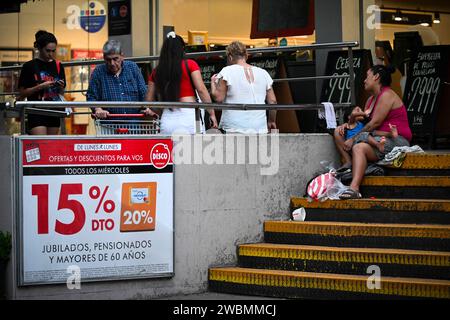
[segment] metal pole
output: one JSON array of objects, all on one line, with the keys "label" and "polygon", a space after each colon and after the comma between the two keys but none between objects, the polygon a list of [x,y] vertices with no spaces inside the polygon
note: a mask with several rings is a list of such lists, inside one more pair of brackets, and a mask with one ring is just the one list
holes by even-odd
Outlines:
[{"label": "metal pole", "polygon": [[21,134],[24,135],[26,133],[25,122],[26,107],[25,107],[23,108],[22,108],[20,112],[21,114],[20,118],[21,124]]},{"label": "metal pole", "polygon": [[356,102],[355,83],[355,77],[353,61],[353,52],[351,47],[349,47],[348,50],[349,68],[350,80],[351,100],[351,104],[352,106],[356,106]]}]

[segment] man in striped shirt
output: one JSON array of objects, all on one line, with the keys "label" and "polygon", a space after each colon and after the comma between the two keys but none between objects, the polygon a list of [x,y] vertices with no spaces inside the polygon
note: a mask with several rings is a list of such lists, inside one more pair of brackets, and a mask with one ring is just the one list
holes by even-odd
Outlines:
[{"label": "man in striped shirt", "polygon": [[[116,40],[108,40],[103,47],[103,53],[105,64],[98,65],[93,72],[89,83],[89,87],[87,93],[87,101],[145,101],[147,91],[147,87],[139,68],[135,62],[124,60],[124,56],[122,50],[121,43]],[[105,108],[95,107],[95,114],[97,118],[106,118],[109,113],[123,114],[138,113],[142,110],[138,108]]]}]

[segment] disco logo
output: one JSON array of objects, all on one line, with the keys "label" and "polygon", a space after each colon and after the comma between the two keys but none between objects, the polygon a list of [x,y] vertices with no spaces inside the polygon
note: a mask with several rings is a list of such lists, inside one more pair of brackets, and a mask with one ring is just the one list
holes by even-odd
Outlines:
[{"label": "disco logo", "polygon": [[151,162],[155,168],[160,169],[161,169],[165,168],[170,161],[171,157],[171,155],[169,149],[167,145],[162,143],[157,143],[157,144],[153,146],[152,150],[150,152],[150,156]]}]

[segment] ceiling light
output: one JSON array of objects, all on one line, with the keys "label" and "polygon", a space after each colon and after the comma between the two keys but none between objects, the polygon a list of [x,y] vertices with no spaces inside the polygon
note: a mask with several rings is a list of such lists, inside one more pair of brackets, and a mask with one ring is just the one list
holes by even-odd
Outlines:
[{"label": "ceiling light", "polygon": [[397,21],[402,21],[401,12],[400,10],[397,10],[394,16],[394,20]]},{"label": "ceiling light", "polygon": [[438,24],[441,22],[440,17],[439,11],[438,13],[437,11],[434,15],[434,18],[433,23]]},{"label": "ceiling light", "polygon": [[419,25],[426,27],[430,26],[431,25],[427,22],[423,22]]}]

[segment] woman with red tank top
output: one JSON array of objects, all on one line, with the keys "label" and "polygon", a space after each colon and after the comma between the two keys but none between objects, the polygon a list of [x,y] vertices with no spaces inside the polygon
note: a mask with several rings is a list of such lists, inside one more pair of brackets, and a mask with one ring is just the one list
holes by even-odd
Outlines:
[{"label": "woman with red tank top", "polygon": [[[172,31],[168,33],[161,49],[158,66],[153,71],[148,80],[147,101],[155,101],[157,97],[159,101],[174,102],[196,102],[196,90],[202,102],[211,103],[211,99],[208,91],[203,82],[199,66],[195,61],[185,58],[184,48],[185,44],[183,39]],[[189,108],[167,108],[162,111],[160,130],[161,134],[165,134],[170,135],[175,132],[180,133],[195,134],[195,109]],[[213,109],[208,109],[210,120],[210,124],[212,128],[217,128],[217,121]],[[148,115],[155,115],[155,112],[149,108],[144,111]]]},{"label": "woman with red tank top", "polygon": [[[382,65],[376,65],[368,70],[366,79],[364,82],[365,88],[371,95],[366,104],[365,110],[368,115],[368,121],[360,132],[353,137],[344,141],[343,134],[345,125],[336,128],[334,136],[337,148],[345,160],[347,164],[351,163],[352,171],[352,181],[349,189],[339,198],[343,199],[362,198],[359,190],[368,162],[376,162],[384,157],[384,155],[392,151],[395,146],[409,146],[412,136],[408,120],[406,108],[401,99],[390,87],[392,70]],[[369,144],[370,135],[381,141],[380,136],[384,136],[384,148],[380,149]],[[393,128],[395,128],[395,134],[391,134]]]}]

